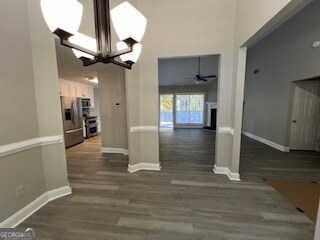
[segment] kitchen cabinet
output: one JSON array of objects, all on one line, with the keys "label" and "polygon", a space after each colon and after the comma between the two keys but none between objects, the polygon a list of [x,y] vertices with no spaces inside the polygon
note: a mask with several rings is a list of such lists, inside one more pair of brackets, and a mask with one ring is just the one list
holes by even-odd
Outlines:
[{"label": "kitchen cabinet", "polygon": [[60,80],[60,96],[70,96],[69,87],[67,81],[63,80]]},{"label": "kitchen cabinet", "polygon": [[94,97],[94,93],[93,86],[76,82],[72,81],[64,80],[65,79],[60,79],[60,96],[74,97],[85,98],[90,99],[91,104],[91,108],[95,106]]}]

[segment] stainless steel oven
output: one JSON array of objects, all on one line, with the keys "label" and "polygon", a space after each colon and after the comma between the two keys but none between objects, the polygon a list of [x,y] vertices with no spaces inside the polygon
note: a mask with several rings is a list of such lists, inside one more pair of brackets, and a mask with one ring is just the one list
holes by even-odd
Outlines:
[{"label": "stainless steel oven", "polygon": [[86,133],[86,138],[88,138],[98,135],[98,130],[97,117],[88,117],[85,119]]}]

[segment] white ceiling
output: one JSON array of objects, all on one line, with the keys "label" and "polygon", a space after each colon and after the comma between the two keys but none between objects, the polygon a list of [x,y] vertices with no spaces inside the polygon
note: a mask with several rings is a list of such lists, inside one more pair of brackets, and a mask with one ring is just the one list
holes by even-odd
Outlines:
[{"label": "white ceiling", "polygon": [[83,65],[81,60],[76,58],[71,49],[67,47],[61,45],[59,40],[56,38],[56,50],[57,56],[58,72],[59,78],[74,81],[81,82],[87,84],[93,85],[94,87],[98,85],[87,80],[87,78],[98,78],[98,72],[110,71],[114,69],[119,67],[113,64],[104,64],[100,63],[85,67]]},{"label": "white ceiling", "polygon": [[[200,57],[200,63],[201,69],[200,71],[201,75],[215,75],[218,77],[219,55],[208,55],[204,56],[180,57],[178,58],[165,58],[159,59],[159,86],[170,86],[193,85],[197,85],[194,78],[197,73],[198,75],[198,62]],[[217,79],[212,79],[207,82],[201,84],[209,84]]]}]

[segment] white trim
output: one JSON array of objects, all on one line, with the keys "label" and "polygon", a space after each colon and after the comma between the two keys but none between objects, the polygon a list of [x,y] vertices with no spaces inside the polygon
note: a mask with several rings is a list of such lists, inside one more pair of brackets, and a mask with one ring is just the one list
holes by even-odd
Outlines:
[{"label": "white trim", "polygon": [[107,153],[118,154],[128,155],[128,150],[123,148],[101,148],[101,152],[103,153]]},{"label": "white trim", "polygon": [[45,192],[40,196],[23,208],[2,222],[0,224],[0,228],[14,228],[45,205],[49,202],[61,197],[68,195],[72,193],[72,189],[69,185],[60,188]]},{"label": "white trim", "polygon": [[138,132],[158,132],[159,130],[160,129],[156,126],[134,126],[136,127],[131,127],[130,130],[131,133]]},{"label": "white trim", "polygon": [[213,170],[215,174],[223,175],[227,175],[230,180],[233,181],[241,181],[240,176],[240,174],[238,173],[232,173],[229,168],[225,167],[218,167],[215,165],[214,164],[214,168]]},{"label": "white trim", "polygon": [[188,125],[190,126],[186,125],[175,125],[175,128],[178,129],[202,129],[203,127],[203,125]]},{"label": "white trim", "polygon": [[128,171],[131,173],[132,173],[142,170],[156,171],[160,171],[161,170],[161,166],[160,163],[140,163],[138,164],[130,165],[129,163],[128,167]]},{"label": "white trim", "polygon": [[234,134],[234,129],[229,127],[219,127],[218,129],[218,133],[223,134],[228,134],[233,136]]},{"label": "white trim", "polygon": [[243,131],[242,130],[242,134],[248,137],[260,142],[276,149],[283,152],[290,152],[290,147],[283,146],[279,144],[272,142],[266,139],[262,138],[250,133]]},{"label": "white trim", "polygon": [[23,151],[42,146],[61,143],[63,142],[63,136],[61,135],[56,135],[58,136],[53,136],[41,137],[27,140],[9,144],[0,146],[0,157],[1,157],[17,153]]}]

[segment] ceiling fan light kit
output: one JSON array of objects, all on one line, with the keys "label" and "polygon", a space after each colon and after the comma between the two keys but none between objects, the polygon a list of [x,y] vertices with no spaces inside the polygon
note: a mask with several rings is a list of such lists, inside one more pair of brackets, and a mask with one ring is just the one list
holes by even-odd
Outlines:
[{"label": "ceiling fan light kit", "polygon": [[[61,44],[72,49],[76,57],[82,60],[84,66],[88,66],[99,62],[107,64],[112,63],[131,70],[133,64],[137,61],[140,55],[142,47],[140,43],[145,32],[147,20],[140,12],[127,2],[120,4],[110,11],[109,0],[94,0],[95,33],[97,38],[93,38],[78,32],[82,18],[83,8],[82,4],[76,0],[41,0],[41,7],[44,18],[50,30],[60,38]],[[113,52],[111,48],[111,19],[116,32],[120,40],[117,44],[117,51]]]}]

